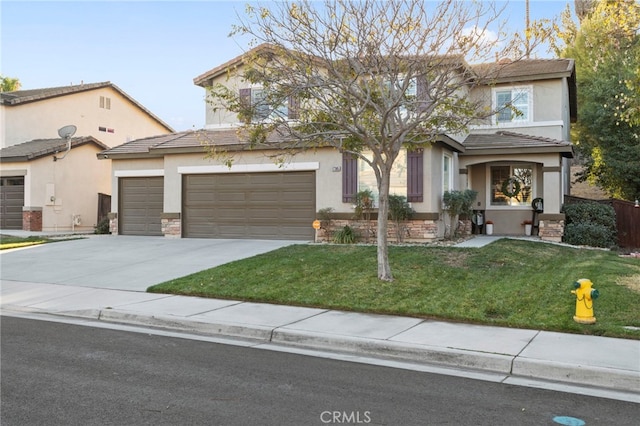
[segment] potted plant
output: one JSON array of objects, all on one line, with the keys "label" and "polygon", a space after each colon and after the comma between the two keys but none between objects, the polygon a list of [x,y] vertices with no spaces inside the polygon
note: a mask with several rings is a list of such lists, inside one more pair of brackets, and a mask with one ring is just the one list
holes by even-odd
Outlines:
[{"label": "potted plant", "polygon": [[524,225],[525,230],[525,234],[526,236],[530,236],[532,233],[532,221],[530,220],[526,220],[521,224]]},{"label": "potted plant", "polygon": [[488,235],[492,235],[493,233],[493,225],[494,225],[493,221],[489,220],[487,220],[485,224],[486,230],[486,234]]}]

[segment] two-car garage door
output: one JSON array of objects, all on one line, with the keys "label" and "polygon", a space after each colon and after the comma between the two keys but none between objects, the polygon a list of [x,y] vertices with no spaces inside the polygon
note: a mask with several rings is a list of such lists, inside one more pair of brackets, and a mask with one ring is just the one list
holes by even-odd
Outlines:
[{"label": "two-car garage door", "polygon": [[[295,171],[291,172],[204,174],[182,175],[182,236],[201,238],[239,238],[312,240],[314,233],[312,223],[315,218],[315,171]],[[160,222],[163,209],[164,177],[133,177],[120,179],[119,233],[125,235],[162,235]]]},{"label": "two-car garage door", "polygon": [[315,217],[315,172],[302,171],[298,172],[243,173],[183,175],[183,237],[230,238],[281,239],[308,240],[313,239],[312,223]]}]

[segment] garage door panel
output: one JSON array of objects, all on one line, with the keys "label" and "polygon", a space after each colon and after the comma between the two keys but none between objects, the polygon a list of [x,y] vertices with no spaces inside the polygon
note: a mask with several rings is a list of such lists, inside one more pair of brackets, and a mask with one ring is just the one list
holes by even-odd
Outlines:
[{"label": "garage door panel", "polygon": [[22,211],[24,203],[24,177],[20,176],[10,177],[0,178],[1,189],[0,190],[0,228],[5,229],[22,229]]},{"label": "garage door panel", "polygon": [[[288,239],[297,239],[308,240],[313,238],[312,222],[315,218],[315,172],[278,172],[273,173],[220,174],[204,175],[185,175],[183,186],[183,221],[184,237],[241,238]],[[202,193],[214,194],[208,197],[201,196]]]},{"label": "garage door panel", "polygon": [[120,178],[120,192],[119,233],[125,235],[141,235],[158,236],[163,235],[161,229],[161,215],[163,210],[164,181],[163,177],[139,177],[134,178]]}]

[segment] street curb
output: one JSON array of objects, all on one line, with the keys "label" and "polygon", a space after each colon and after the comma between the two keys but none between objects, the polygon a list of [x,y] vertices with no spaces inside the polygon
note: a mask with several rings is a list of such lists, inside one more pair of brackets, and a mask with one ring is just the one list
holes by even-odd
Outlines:
[{"label": "street curb", "polygon": [[273,328],[264,326],[246,326],[238,324],[219,323],[203,322],[191,320],[187,320],[169,316],[146,315],[142,315],[130,312],[125,312],[106,309],[100,311],[99,320],[104,321],[148,326],[211,335],[219,335],[227,337],[234,337],[269,342]]},{"label": "street curb", "polygon": [[394,360],[421,363],[444,367],[460,368],[486,372],[503,374],[507,376],[551,381],[564,384],[589,386],[616,391],[640,393],[640,377],[635,371],[541,360],[518,356],[415,344],[378,339],[372,339],[306,331],[282,327],[204,322],[170,316],[148,315],[134,312],[110,309],[93,309],[53,312],[35,308],[11,305],[4,305],[3,310],[29,313],[44,314],[155,328],[218,337],[240,338],[258,343],[267,343],[304,349],[343,352],[353,355],[368,356]]},{"label": "street curb", "polygon": [[475,352],[449,348],[395,342],[391,341],[342,336],[279,328],[274,330],[271,342],[281,344],[305,348],[320,349],[325,349],[329,348],[355,354],[375,356],[399,360],[418,362],[424,362],[443,366],[467,368],[506,374],[510,374],[513,357],[500,354]]},{"label": "street curb", "polygon": [[554,361],[539,360],[523,357],[518,357],[514,359],[512,374],[521,377],[530,377],[538,379],[557,381],[568,383],[591,386],[623,391],[640,392],[640,377],[637,372],[626,370],[565,363]]}]

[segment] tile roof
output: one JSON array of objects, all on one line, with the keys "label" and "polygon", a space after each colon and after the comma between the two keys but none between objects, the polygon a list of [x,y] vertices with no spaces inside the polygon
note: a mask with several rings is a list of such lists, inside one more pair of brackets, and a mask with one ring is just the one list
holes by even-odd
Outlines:
[{"label": "tile roof", "polygon": [[523,152],[559,152],[568,157],[573,157],[572,142],[506,131],[500,131],[492,134],[472,134],[468,135],[464,142],[465,150],[465,155],[503,154],[509,154]]},{"label": "tile roof", "polygon": [[[134,140],[109,149],[100,153],[100,157],[129,156],[141,155],[144,156],[154,155],[161,156],[168,152],[201,152],[205,146],[224,146],[234,150],[241,149],[249,145],[239,134],[242,130],[238,128],[230,129],[202,130],[193,130],[165,135],[161,135],[157,136]],[[272,147],[260,147],[255,149],[268,149]],[[276,142],[275,138],[271,142]]]},{"label": "tile roof", "polygon": [[103,82],[47,88],[13,91],[0,93],[0,104],[7,106],[15,106],[31,102],[35,102],[57,97],[69,95],[82,92],[104,88],[112,88],[168,130],[173,132],[174,130],[167,124],[113,83],[108,82]]},{"label": "tile roof", "polygon": [[[59,138],[55,139],[38,139],[7,147],[0,149],[0,162],[5,163],[30,161],[66,150],[67,143],[64,139]],[[71,149],[90,143],[97,145],[101,149],[106,149],[108,146],[91,136],[77,137],[71,139]]]},{"label": "tile roof", "polygon": [[479,77],[496,82],[508,82],[524,80],[532,80],[550,78],[569,77],[574,74],[575,65],[573,59],[525,59],[516,61],[502,61],[473,65],[472,68]]}]

